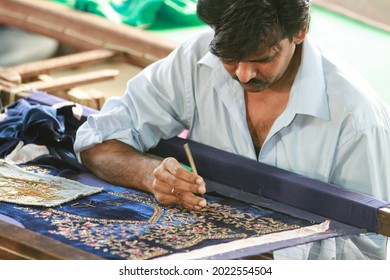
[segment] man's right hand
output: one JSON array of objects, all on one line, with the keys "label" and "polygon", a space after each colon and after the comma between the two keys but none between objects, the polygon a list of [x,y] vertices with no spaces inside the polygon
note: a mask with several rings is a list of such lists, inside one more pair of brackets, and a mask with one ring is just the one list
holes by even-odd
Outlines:
[{"label": "man's right hand", "polygon": [[203,197],[197,196],[204,194],[206,190],[203,178],[189,171],[185,168],[174,158],[167,158],[162,161],[143,154],[126,144],[116,140],[108,140],[81,152],[81,157],[84,165],[89,169],[97,176],[110,183],[131,188],[135,188],[152,193],[158,202],[165,205],[180,205],[192,209],[200,209],[208,204]]},{"label": "man's right hand", "polygon": [[184,168],[175,158],[165,158],[162,162],[153,172],[154,178],[152,188],[154,194],[157,201],[165,205],[170,205],[174,204],[181,205],[187,208],[199,210],[207,205],[206,199],[197,195],[203,195],[206,191],[205,183],[202,177],[191,172]]}]

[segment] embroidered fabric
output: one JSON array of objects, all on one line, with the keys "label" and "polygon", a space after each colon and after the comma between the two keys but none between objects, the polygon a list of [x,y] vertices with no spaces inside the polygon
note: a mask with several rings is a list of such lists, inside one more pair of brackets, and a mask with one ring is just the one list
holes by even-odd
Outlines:
[{"label": "embroidered fabric", "polygon": [[[312,222],[221,196],[212,193],[205,196],[209,203],[208,208],[198,211],[175,207],[164,207],[155,201],[152,195],[139,191],[106,184],[104,186],[105,191],[64,204],[59,207],[27,207],[6,203],[0,203],[0,213],[11,217],[23,224],[26,228],[108,259],[150,259],[199,250],[223,243],[241,240],[251,242],[251,238],[266,236],[270,237],[274,234],[313,226]],[[43,168],[32,166],[28,169],[43,174],[52,172]],[[279,237],[271,242],[285,239]]]},{"label": "embroidered fabric", "polygon": [[201,259],[216,255],[217,254],[221,254],[235,250],[244,250],[244,249],[269,243],[276,242],[283,240],[285,241],[296,238],[301,238],[315,234],[324,232],[329,229],[330,221],[326,221],[322,223],[317,225],[309,226],[291,230],[278,232],[257,237],[253,237],[241,240],[236,240],[231,242],[214,245],[209,247],[188,252],[181,253],[169,255],[170,256],[159,258],[165,260],[174,259],[178,259],[182,260],[189,259]]},{"label": "embroidered fabric", "polygon": [[3,160],[0,160],[0,200],[2,201],[24,205],[33,205],[50,207],[52,206],[56,206],[75,199],[81,196],[87,196],[102,191],[102,188],[91,187],[82,184],[78,182],[63,178],[50,175],[32,173],[24,170],[15,165],[9,163]]}]

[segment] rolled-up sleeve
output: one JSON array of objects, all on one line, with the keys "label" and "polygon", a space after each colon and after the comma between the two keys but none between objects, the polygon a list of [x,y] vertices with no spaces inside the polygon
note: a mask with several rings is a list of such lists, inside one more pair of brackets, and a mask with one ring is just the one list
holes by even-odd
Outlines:
[{"label": "rolled-up sleeve", "polygon": [[162,139],[167,139],[177,135],[190,125],[194,106],[194,98],[191,89],[191,74],[188,65],[188,60],[185,56],[185,52],[180,47],[166,58],[157,62],[146,68],[139,74],[128,82],[126,93],[120,97],[113,97],[107,100],[99,114],[89,116],[86,122],[78,129],[74,146],[74,151],[80,161],[79,153],[97,144],[108,140],[115,139],[125,143],[142,152],[154,147]]}]

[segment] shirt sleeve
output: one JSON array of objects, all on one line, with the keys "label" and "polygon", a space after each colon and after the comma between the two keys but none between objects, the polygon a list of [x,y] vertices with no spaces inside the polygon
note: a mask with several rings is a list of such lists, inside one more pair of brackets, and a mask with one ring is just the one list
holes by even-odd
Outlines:
[{"label": "shirt sleeve", "polygon": [[154,147],[162,139],[166,139],[176,136],[189,126],[191,122],[194,103],[191,82],[191,68],[188,64],[190,59],[186,58],[186,53],[181,46],[164,59],[157,62],[146,68],[139,74],[128,82],[125,95],[121,97],[114,97],[107,100],[99,114],[89,116],[86,122],[81,126],[77,132],[74,149],[79,160],[80,152],[106,140],[116,139],[129,145],[142,152]]}]

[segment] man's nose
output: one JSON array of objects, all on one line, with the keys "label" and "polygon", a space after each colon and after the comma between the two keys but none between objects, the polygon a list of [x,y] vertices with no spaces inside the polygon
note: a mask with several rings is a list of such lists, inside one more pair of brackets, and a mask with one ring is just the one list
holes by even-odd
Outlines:
[{"label": "man's nose", "polygon": [[239,62],[236,69],[236,75],[240,81],[242,83],[246,83],[256,76],[256,70],[253,64],[252,63],[244,62]]}]

